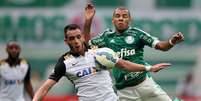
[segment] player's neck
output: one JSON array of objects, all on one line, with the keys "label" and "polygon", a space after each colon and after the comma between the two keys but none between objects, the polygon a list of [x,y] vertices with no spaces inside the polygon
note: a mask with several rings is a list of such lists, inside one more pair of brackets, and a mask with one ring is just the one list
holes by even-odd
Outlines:
[{"label": "player's neck", "polygon": [[17,66],[15,65],[19,64],[20,59],[18,57],[14,58],[10,56],[7,58],[7,62],[8,62],[10,66]]},{"label": "player's neck", "polygon": [[86,55],[85,54],[86,49],[82,49],[84,50],[78,51],[77,52],[72,50],[70,52],[73,56],[77,57],[81,55],[82,56]]},{"label": "player's neck", "polygon": [[121,30],[116,29],[116,32],[119,34],[121,34],[127,30],[128,28]]}]

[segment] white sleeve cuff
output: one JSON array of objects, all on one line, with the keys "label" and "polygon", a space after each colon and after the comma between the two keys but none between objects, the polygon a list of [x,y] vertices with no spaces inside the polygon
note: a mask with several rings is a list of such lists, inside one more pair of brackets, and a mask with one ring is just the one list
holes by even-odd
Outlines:
[{"label": "white sleeve cuff", "polygon": [[145,66],[146,71],[150,71],[152,66]]},{"label": "white sleeve cuff", "polygon": [[155,48],[156,44],[160,42],[158,39],[155,39],[152,44],[152,48]]}]

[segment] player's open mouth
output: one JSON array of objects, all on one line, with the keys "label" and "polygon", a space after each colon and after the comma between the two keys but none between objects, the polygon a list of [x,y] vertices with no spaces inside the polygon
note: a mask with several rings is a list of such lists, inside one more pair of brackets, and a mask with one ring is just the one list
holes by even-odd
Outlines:
[{"label": "player's open mouth", "polygon": [[125,24],[123,23],[118,23],[119,26],[123,26]]},{"label": "player's open mouth", "polygon": [[79,49],[81,47],[79,46],[75,46],[76,49]]}]

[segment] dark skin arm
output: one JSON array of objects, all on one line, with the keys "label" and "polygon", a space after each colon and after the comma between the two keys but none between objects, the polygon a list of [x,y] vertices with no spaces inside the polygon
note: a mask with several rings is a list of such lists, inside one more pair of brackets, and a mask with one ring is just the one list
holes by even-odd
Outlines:
[{"label": "dark skin arm", "polygon": [[29,82],[24,82],[25,88],[31,98],[32,100],[34,95],[34,94],[32,85],[30,79]]},{"label": "dark skin arm", "polygon": [[180,32],[173,34],[171,38],[169,40],[165,41],[160,41],[160,42],[156,44],[155,49],[164,51],[168,51],[170,49],[175,45],[183,41],[184,41],[184,35]]},{"label": "dark skin arm", "polygon": [[[130,71],[134,72],[141,71],[146,71],[146,67],[144,65],[133,63],[129,61],[121,59],[120,58],[116,64],[117,67]],[[157,72],[161,70],[162,69],[166,68],[172,64],[166,63],[158,63],[160,64],[156,64],[152,66],[151,67],[149,71],[152,72]]]}]

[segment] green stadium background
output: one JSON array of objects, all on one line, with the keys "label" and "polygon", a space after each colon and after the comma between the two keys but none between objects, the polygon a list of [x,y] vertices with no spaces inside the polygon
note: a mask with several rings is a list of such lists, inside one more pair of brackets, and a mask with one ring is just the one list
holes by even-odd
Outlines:
[{"label": "green stadium background", "polygon": [[[145,59],[152,64],[162,62],[169,62],[173,65],[171,67],[152,75],[155,79],[168,94],[172,97],[178,95],[176,89],[178,85],[178,82],[184,80],[189,73],[193,73],[198,78],[196,72],[201,68],[199,64],[200,60],[199,60],[201,37],[201,15],[200,11],[201,7],[201,0],[127,0],[1,0],[0,7],[0,59],[4,58],[6,57],[5,46],[9,40],[18,40],[22,45],[22,52],[21,56],[27,58],[32,68],[32,80],[34,84],[35,90],[39,87],[41,83],[45,80],[59,57],[68,50],[68,47],[64,45],[63,38],[63,27],[70,23],[76,23],[82,26],[83,24],[83,14],[85,5],[90,1],[96,6],[96,15],[93,23],[92,30],[93,33],[98,33],[107,28],[113,28],[112,26],[111,19],[114,8],[121,6],[125,6],[129,8],[133,17],[132,25],[141,28],[162,40],[164,40],[170,37],[172,33],[180,31],[184,34],[185,40],[183,43],[178,45],[168,52],[162,52],[146,47],[145,52]],[[74,94],[74,91],[70,82],[65,80],[61,82],[52,89],[49,95],[59,95]]]}]

